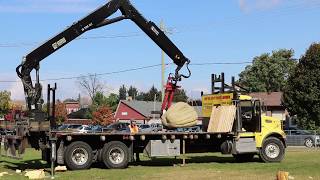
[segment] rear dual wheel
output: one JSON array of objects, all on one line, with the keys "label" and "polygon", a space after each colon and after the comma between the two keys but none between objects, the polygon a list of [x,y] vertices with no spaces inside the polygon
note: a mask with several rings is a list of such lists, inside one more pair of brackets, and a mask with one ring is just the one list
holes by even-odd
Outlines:
[{"label": "rear dual wheel", "polygon": [[104,145],[104,146],[101,153],[101,158],[107,168],[114,169],[120,169],[125,168],[128,166],[129,160],[129,150],[127,146],[123,143],[119,141],[112,141],[108,143]]},{"label": "rear dual wheel", "polygon": [[92,149],[87,143],[80,141],[76,141],[67,146],[65,153],[65,162],[67,166],[70,170],[76,170],[87,169],[91,167],[93,156]]}]

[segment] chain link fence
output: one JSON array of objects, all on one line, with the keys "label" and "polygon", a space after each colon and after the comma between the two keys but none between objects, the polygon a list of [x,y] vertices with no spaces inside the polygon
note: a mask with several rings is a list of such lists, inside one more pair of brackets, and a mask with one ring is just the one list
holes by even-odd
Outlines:
[{"label": "chain link fence", "polygon": [[285,130],[286,135],[287,139],[287,145],[290,146],[304,146],[309,148],[316,147],[320,147],[320,131],[312,130]]}]

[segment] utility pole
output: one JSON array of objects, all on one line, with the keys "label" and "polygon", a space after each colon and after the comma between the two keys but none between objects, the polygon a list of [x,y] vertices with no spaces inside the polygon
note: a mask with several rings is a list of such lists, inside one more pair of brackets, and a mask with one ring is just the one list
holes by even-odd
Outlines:
[{"label": "utility pole", "polygon": [[[165,85],[165,54],[163,50],[161,52],[161,91],[162,95],[161,93],[162,103],[164,99],[165,91],[164,93],[165,89],[164,87]],[[160,28],[165,34],[166,32],[164,22],[165,21],[161,20],[160,24]]]},{"label": "utility pole", "polygon": [[[162,80],[161,85],[162,101],[163,101],[165,93],[165,88],[164,88],[166,84],[165,71],[166,67],[165,58],[165,53],[162,49],[161,54],[161,65],[162,63],[161,70],[161,78]],[[162,20],[161,19],[160,25],[160,29],[167,35],[173,34],[173,30],[171,29],[166,28],[165,25],[164,21]]]}]

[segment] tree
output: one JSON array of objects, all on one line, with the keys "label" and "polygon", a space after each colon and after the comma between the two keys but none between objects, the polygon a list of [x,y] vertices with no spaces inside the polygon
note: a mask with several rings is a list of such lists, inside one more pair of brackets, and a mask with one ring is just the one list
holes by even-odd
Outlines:
[{"label": "tree", "polygon": [[115,112],[119,102],[119,96],[117,94],[111,93],[107,98],[107,105],[111,108],[113,112]]},{"label": "tree", "polygon": [[259,56],[254,58],[253,64],[246,67],[244,71],[239,74],[239,84],[244,87],[247,87],[250,91],[255,92],[278,92],[283,90],[285,86],[290,71],[294,68],[296,64],[296,60],[293,58],[294,52],[293,50],[279,49],[281,50],[273,51],[271,55],[269,53],[265,53]]},{"label": "tree", "polygon": [[298,126],[307,129],[314,129],[320,126],[320,43],[316,43],[311,45],[304,55],[300,59],[299,63],[297,65],[290,74],[287,85],[284,90],[283,99],[283,104],[287,109],[291,116],[297,115],[297,119],[296,119]]},{"label": "tree", "polygon": [[136,99],[137,95],[138,95],[138,91],[137,88],[136,88],[132,86],[130,86],[128,92],[128,96],[133,97],[131,98]]},{"label": "tree", "polygon": [[144,101],[146,98],[146,93],[144,92],[139,92],[135,99],[139,101]]},{"label": "tree", "polygon": [[160,91],[153,85],[147,93],[145,94],[144,101],[152,101],[156,100],[157,101],[161,101],[161,91]]},{"label": "tree", "polygon": [[188,100],[188,96],[186,95],[186,91],[183,89],[177,89],[174,95],[174,97],[173,101],[176,102],[187,102]]},{"label": "tree", "polygon": [[92,112],[90,108],[81,108],[79,111],[73,112],[69,114],[68,115],[67,117],[71,119],[92,119]]},{"label": "tree", "polygon": [[122,100],[126,100],[127,94],[127,90],[125,86],[126,85],[122,85],[119,89],[119,99]]},{"label": "tree", "polygon": [[161,101],[161,91],[160,91],[153,85],[149,90],[148,92],[139,92],[137,96],[136,95],[136,100],[143,101],[152,101],[156,100],[157,101]]},{"label": "tree", "polygon": [[69,102],[77,102],[79,101],[72,98],[68,98],[63,101],[64,103]]},{"label": "tree", "polygon": [[78,77],[78,82],[80,86],[83,90],[87,92],[93,102],[93,99],[97,92],[102,92],[103,90],[104,85],[103,84],[97,76],[96,74],[92,74],[87,76],[83,76],[79,78]]},{"label": "tree", "polygon": [[101,92],[97,92],[93,98],[92,104],[98,107],[102,106],[107,105],[107,97]]},{"label": "tree", "polygon": [[0,117],[2,117],[6,114],[7,114],[10,108],[10,104],[11,98],[10,100],[11,94],[11,93],[7,91],[0,91]]},{"label": "tree", "polygon": [[113,113],[110,107],[106,106],[102,106],[100,107],[94,112],[93,113],[93,120],[94,124],[98,124],[101,125],[106,126],[112,123],[113,121]]},{"label": "tree", "polygon": [[59,125],[60,124],[67,120],[67,114],[66,105],[60,101],[58,99],[55,106],[55,109],[56,121]]}]

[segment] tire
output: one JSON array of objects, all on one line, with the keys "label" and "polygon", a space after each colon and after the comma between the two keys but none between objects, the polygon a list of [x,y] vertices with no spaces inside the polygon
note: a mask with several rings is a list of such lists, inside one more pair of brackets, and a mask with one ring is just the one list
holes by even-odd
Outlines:
[{"label": "tire", "polygon": [[269,137],[263,142],[263,146],[262,147],[260,150],[260,157],[262,161],[267,163],[271,162],[279,162],[283,160],[285,153],[285,147],[283,143],[280,139],[273,137]]},{"label": "tire", "polygon": [[312,139],[310,138],[306,138],[304,142],[304,145],[309,148],[313,147],[314,145],[314,143]]},{"label": "tire", "polygon": [[92,163],[93,156],[92,149],[87,143],[80,141],[76,141],[67,146],[65,153],[65,162],[67,166],[70,170],[81,170],[90,168],[90,167]]},{"label": "tire", "polygon": [[233,156],[237,162],[249,162],[253,160],[255,154],[249,153],[251,154],[233,154]]},{"label": "tire", "polygon": [[129,150],[127,146],[123,143],[119,141],[112,141],[106,144],[105,144],[102,150],[101,157],[103,161],[107,168],[112,169],[122,169],[127,167],[129,162]]}]

